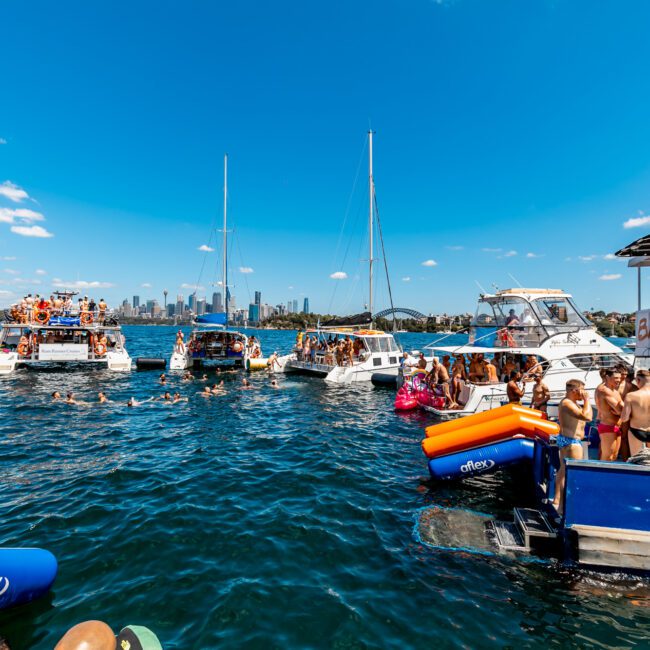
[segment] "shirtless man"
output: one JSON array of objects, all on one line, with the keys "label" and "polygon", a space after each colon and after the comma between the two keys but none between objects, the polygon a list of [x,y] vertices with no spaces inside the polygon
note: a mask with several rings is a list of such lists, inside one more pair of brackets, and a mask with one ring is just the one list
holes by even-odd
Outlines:
[{"label": "shirtless man", "polygon": [[432,362],[432,368],[428,375],[428,379],[431,387],[435,390],[441,390],[446,400],[447,408],[452,409],[458,408],[458,405],[450,393],[449,380],[449,374],[446,367],[439,362],[437,357],[433,357]]},{"label": "shirtless man", "polygon": [[524,389],[519,384],[522,376],[520,372],[514,369],[510,374],[509,381],[506,389],[509,403],[521,404],[521,400],[524,395]]},{"label": "shirtless man", "polygon": [[54,391],[51,396],[53,402],[61,399],[61,395],[59,391]]},{"label": "shirtless man", "polygon": [[106,393],[100,392],[98,394],[98,402],[101,404],[108,403],[109,401],[105,394]]},{"label": "shirtless man", "polygon": [[271,383],[271,387],[275,389],[279,389],[279,387],[278,383],[276,379],[272,379]]},{"label": "shirtless man", "polygon": [[532,391],[532,400],[531,407],[542,412],[547,415],[548,411],[548,403],[550,400],[550,391],[547,385],[542,380],[542,374],[538,372],[534,376],[534,385]]},{"label": "shirtless man", "polygon": [[478,354],[472,354],[470,357],[468,377],[470,382],[476,382],[483,381],[484,377],[484,370],[482,362],[482,355]]},{"label": "shirtless man", "polygon": [[244,389],[251,389],[253,388],[250,383],[246,378],[243,378],[242,381],[241,388]]},{"label": "shirtless man", "polygon": [[224,393],[225,392],[224,385],[224,380],[220,380],[219,384],[213,384],[212,388],[211,389],[211,393],[214,395],[219,395]]},{"label": "shirtless man", "polygon": [[617,370],[620,370],[622,378],[623,378],[618,389],[622,399],[624,400],[628,393],[638,390],[638,387],[634,383],[634,369],[622,365],[617,367]]},{"label": "shirtless man", "polygon": [[564,490],[566,469],[564,461],[568,458],[579,460],[583,458],[583,452],[581,442],[584,437],[585,424],[592,419],[593,414],[588,394],[584,388],[584,382],[573,378],[567,382],[565,396],[559,406],[559,417],[560,431],[556,442],[559,449],[560,459],[560,467],[556,475],[555,496],[552,504],[560,514],[563,509]]},{"label": "shirtless man", "polygon": [[74,395],[72,392],[68,392],[64,401],[67,404],[77,404],[77,402],[74,397]]},{"label": "shirtless man", "polygon": [[104,300],[102,297],[98,305],[99,313],[99,322],[102,323],[104,322],[107,308],[107,304]]},{"label": "shirtless man", "polygon": [[165,385],[166,383],[166,377],[164,373],[162,373],[159,378],[159,382],[161,385]]},{"label": "shirtless man", "polygon": [[484,359],[483,364],[485,375],[489,384],[498,383],[498,378],[497,369],[496,365],[492,359],[491,363]]},{"label": "shirtless man", "polygon": [[281,369],[281,366],[278,360],[278,354],[276,350],[268,357],[267,364],[267,368],[270,375],[275,371],[276,367]]},{"label": "shirtless man", "polygon": [[205,386],[201,391],[196,394],[198,394],[203,397],[210,397],[213,395],[209,386]]},{"label": "shirtless man", "polygon": [[617,459],[621,442],[621,432],[619,426],[619,422],[623,407],[623,401],[618,390],[622,380],[621,372],[612,368],[605,370],[603,383],[598,386],[595,392],[595,402],[598,412],[598,431],[600,438],[600,460],[613,461]]},{"label": "shirtless man", "polygon": [[181,402],[187,402],[190,400],[186,397],[181,397],[180,393],[176,392],[173,397],[173,399],[172,403],[175,404]]},{"label": "shirtless man", "polygon": [[620,418],[622,431],[628,434],[628,438],[631,455],[639,453],[650,441],[650,371],[640,368],[636,373],[636,382],[639,387],[637,391],[629,392],[625,399],[622,413]]}]

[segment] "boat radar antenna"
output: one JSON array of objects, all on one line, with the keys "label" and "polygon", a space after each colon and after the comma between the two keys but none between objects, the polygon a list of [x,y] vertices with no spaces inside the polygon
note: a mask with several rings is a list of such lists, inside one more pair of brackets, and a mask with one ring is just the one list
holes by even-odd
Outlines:
[{"label": "boat radar antenna", "polygon": [[523,288],[523,285],[510,273],[508,273],[509,277],[517,284],[519,288]]},{"label": "boat radar antenna", "polygon": [[483,294],[486,294],[487,292],[481,284],[476,280],[475,281],[475,282]]},{"label": "boat radar antenna", "polygon": [[495,283],[491,283],[491,286],[494,287],[496,293],[497,292],[499,291],[499,288],[497,284]]}]

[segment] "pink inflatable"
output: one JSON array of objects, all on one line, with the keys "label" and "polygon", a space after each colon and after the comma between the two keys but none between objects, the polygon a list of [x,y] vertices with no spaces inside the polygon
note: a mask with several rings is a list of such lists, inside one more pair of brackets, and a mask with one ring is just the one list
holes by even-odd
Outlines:
[{"label": "pink inflatable", "polygon": [[418,407],[418,401],[413,390],[409,384],[405,382],[398,391],[395,400],[394,407],[396,411],[405,411],[414,409]]}]

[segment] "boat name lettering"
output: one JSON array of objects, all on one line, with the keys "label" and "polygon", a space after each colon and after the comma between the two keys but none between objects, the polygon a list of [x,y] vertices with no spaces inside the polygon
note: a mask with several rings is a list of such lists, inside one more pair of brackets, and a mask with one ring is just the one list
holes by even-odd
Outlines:
[{"label": "boat name lettering", "polygon": [[470,460],[465,464],[460,467],[462,473],[487,471],[488,470],[495,466],[495,461],[488,459],[489,460],[474,461]]}]

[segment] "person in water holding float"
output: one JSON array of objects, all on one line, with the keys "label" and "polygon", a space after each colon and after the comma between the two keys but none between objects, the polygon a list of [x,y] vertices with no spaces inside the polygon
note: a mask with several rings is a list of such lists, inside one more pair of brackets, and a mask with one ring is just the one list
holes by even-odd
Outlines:
[{"label": "person in water holding float", "polygon": [[561,515],[563,509],[563,504],[566,469],[564,461],[568,458],[579,460],[583,458],[582,440],[584,439],[586,423],[591,421],[593,413],[589,397],[584,382],[573,378],[566,383],[566,393],[559,405],[558,413],[559,417],[560,431],[555,442],[559,448],[560,466],[556,476],[555,495],[552,504]]}]

